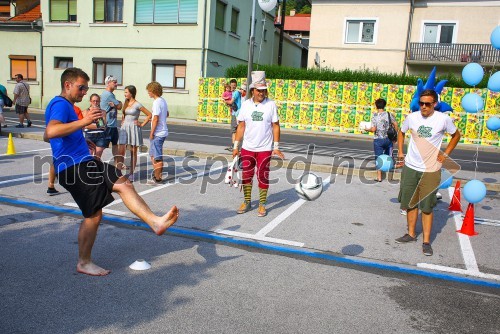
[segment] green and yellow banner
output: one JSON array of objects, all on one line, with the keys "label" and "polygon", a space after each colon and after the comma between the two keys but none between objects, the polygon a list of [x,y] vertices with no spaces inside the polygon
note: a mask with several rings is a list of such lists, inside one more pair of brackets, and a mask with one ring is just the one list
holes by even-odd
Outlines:
[{"label": "green and yellow banner", "polygon": [[[415,91],[416,86],[357,82],[342,82],[276,79],[268,81],[269,87],[269,97],[274,100],[277,104],[281,127],[285,128],[325,132],[336,132],[369,135],[359,132],[359,123],[370,121],[372,114],[375,110],[374,101],[379,98],[383,98],[387,100],[386,110],[392,113],[400,125],[410,111],[409,106]],[[445,88],[440,95],[441,100],[451,105],[454,110],[450,115],[454,120],[462,135],[461,142],[467,144],[476,144],[494,146],[500,146],[499,139],[499,132],[492,132],[486,128],[486,123],[489,117],[500,115],[500,93],[491,92],[487,89],[463,88]],[[201,122],[220,123],[230,123],[230,111],[228,106],[224,104],[221,98],[224,88],[224,84],[230,81],[225,78],[199,78],[199,87],[198,112],[197,120]],[[485,102],[485,107],[483,112],[476,114],[466,113],[461,106],[461,98],[469,92],[474,92],[482,96]],[[238,79],[238,85],[245,83],[247,79]]]}]

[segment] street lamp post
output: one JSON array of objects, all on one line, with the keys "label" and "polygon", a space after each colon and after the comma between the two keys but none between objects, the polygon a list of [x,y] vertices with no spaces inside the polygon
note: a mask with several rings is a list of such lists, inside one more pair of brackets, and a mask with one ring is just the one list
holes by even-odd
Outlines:
[{"label": "street lamp post", "polygon": [[250,88],[251,78],[251,73],[253,70],[253,63],[254,47],[255,35],[254,37],[255,31],[255,16],[256,0],[253,0],[252,8],[251,23],[251,30],[249,42],[249,54],[248,59],[247,80],[247,92],[246,90],[247,96],[248,96]]}]

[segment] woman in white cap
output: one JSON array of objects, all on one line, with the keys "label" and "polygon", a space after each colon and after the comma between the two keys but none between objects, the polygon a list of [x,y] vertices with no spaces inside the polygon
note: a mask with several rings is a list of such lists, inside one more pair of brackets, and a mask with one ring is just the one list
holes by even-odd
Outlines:
[{"label": "woman in white cap", "polygon": [[267,97],[267,85],[264,71],[254,71],[252,74],[252,81],[249,99],[243,103],[237,118],[238,124],[233,150],[233,158],[239,153],[239,143],[243,140],[240,156],[242,167],[242,183],[244,195],[244,201],[236,212],[240,214],[250,211],[251,203],[251,197],[253,177],[257,169],[257,175],[259,191],[259,203],[258,216],[263,217],[267,215],[265,206],[267,203],[267,196],[269,185],[269,170],[271,157],[273,154],[283,159],[284,155],[279,149],[280,129],[276,103]]}]

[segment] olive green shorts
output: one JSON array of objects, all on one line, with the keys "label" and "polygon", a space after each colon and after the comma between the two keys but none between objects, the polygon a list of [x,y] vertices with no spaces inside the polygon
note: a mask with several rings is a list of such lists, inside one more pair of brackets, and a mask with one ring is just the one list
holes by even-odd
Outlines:
[{"label": "olive green shorts", "polygon": [[437,201],[436,194],[440,183],[441,175],[441,171],[431,172],[420,172],[406,166],[404,166],[401,177],[400,187],[400,191],[398,196],[398,200],[401,204],[401,209],[413,209],[419,207],[423,213],[432,213],[433,209],[436,205]]}]

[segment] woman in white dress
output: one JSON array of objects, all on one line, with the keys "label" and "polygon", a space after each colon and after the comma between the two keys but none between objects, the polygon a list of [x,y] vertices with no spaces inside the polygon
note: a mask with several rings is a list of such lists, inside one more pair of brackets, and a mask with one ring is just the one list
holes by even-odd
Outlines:
[{"label": "woman in white dress", "polygon": [[[147,124],[151,119],[152,115],[150,111],[145,108],[142,104],[138,102],[135,98],[137,91],[135,86],[130,85],[125,87],[124,94],[126,100],[125,101],[122,111],[122,120],[119,144],[123,145],[122,151],[124,154],[127,147],[130,151],[130,156],[129,179],[132,183],[134,180],[134,172],[137,162],[137,151],[139,146],[143,145],[143,140],[141,128]],[[140,123],[139,119],[141,112],[145,114],[146,118]]]}]

